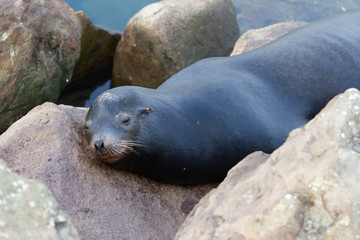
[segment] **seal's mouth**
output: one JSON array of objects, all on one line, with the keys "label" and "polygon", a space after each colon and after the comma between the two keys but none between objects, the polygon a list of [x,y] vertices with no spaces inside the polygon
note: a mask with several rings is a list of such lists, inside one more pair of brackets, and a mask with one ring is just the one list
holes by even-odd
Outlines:
[{"label": "seal's mouth", "polygon": [[114,156],[108,155],[103,155],[97,154],[96,158],[102,162],[107,163],[115,163],[119,161],[127,155],[125,154],[118,155]]},{"label": "seal's mouth", "polygon": [[135,142],[122,140],[119,142],[111,144],[106,141],[104,141],[100,139],[100,140],[93,141],[93,143],[91,147],[92,151],[97,159],[105,163],[115,163],[124,158],[132,154],[140,155],[139,154],[134,148],[135,147],[139,147],[144,145]]}]

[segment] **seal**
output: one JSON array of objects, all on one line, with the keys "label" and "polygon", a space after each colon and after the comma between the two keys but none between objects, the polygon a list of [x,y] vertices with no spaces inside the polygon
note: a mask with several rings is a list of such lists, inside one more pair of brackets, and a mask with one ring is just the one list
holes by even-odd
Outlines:
[{"label": "seal", "polygon": [[307,25],[261,48],[237,56],[205,59],[186,68],[169,79],[156,89],[151,89],[133,86],[118,87],[107,91],[98,97],[90,107],[86,120],[86,125],[89,147],[98,159],[114,167],[138,173],[166,183],[177,184],[194,184],[221,181],[229,169],[247,155],[258,150],[270,153],[285,141],[290,131],[304,124],[323,108],[330,99],[349,88],[360,88],[360,13],[349,13]]}]

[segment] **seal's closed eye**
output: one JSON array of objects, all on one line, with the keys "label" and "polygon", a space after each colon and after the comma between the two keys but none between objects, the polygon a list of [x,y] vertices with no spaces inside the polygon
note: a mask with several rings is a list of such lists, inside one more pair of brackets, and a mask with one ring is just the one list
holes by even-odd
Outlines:
[{"label": "seal's closed eye", "polygon": [[130,121],[130,119],[131,118],[127,117],[120,122],[125,125],[129,125]]}]

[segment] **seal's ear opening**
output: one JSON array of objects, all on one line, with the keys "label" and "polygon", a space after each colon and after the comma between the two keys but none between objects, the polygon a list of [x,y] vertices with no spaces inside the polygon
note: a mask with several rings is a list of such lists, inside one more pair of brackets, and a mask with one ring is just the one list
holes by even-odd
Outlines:
[{"label": "seal's ear opening", "polygon": [[154,111],[153,110],[152,108],[140,108],[139,107],[138,112],[139,115],[148,114]]}]

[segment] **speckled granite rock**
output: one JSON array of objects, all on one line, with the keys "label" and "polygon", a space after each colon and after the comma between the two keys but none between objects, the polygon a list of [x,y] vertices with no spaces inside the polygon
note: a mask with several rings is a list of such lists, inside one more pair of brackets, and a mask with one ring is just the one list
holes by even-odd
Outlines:
[{"label": "speckled granite rock", "polygon": [[250,157],[242,161],[230,171],[229,175],[219,187],[205,196],[189,215],[174,239],[245,239],[332,239],[336,240],[349,239],[358,239],[360,235],[360,186],[360,91],[351,89],[333,99],[316,117],[303,127],[292,131],[285,144],[271,154],[267,160],[249,173],[244,170],[244,166],[254,159]]},{"label": "speckled granite rock", "polygon": [[67,215],[62,211],[49,190],[42,184],[19,176],[11,171],[0,158],[0,239],[58,239],[68,240],[79,239],[77,232]]}]

